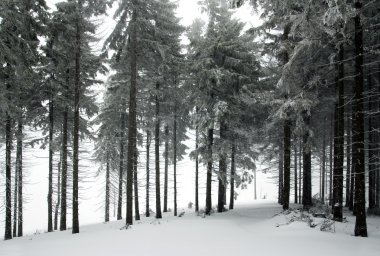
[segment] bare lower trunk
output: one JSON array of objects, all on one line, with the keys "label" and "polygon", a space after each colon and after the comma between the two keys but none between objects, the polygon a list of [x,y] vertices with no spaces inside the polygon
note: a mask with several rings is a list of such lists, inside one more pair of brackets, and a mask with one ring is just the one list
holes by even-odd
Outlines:
[{"label": "bare lower trunk", "polygon": [[231,169],[230,186],[230,200],[229,209],[233,209],[234,207],[234,193],[235,169],[235,158],[236,146],[234,141],[232,142],[231,159]]},{"label": "bare lower trunk", "polygon": [[[370,95],[368,98],[368,112],[370,113],[368,116],[368,211],[371,212],[376,206],[376,162],[377,164],[376,157],[376,142],[374,133],[376,129],[375,124],[373,117],[374,108],[372,93],[373,86],[372,85],[372,77],[370,73],[367,80],[368,82],[368,88]],[[368,71],[371,73],[371,70]]]},{"label": "bare lower trunk", "polygon": [[177,118],[176,107],[175,105],[174,115],[173,134],[173,169],[174,187],[174,216],[177,216]]},{"label": "bare lower trunk", "polygon": [[53,101],[54,100],[50,99],[49,106],[49,175],[48,182],[49,180],[48,193],[48,232],[52,232],[53,230],[53,203],[52,199],[53,195],[53,153],[54,155],[53,148],[53,142],[54,122],[54,108]]},{"label": "bare lower trunk", "polygon": [[[6,121],[5,134],[6,132],[6,168],[6,189],[5,222],[5,231],[4,240],[12,239],[12,208],[11,210],[12,205],[11,200],[12,200],[11,195],[11,160],[12,140],[12,136],[11,125],[12,121],[10,116],[11,115],[7,114]],[[11,86],[7,86],[8,90]]]},{"label": "bare lower trunk", "polygon": [[333,210],[334,220],[342,221],[343,217],[343,176],[344,154],[344,80],[344,63],[343,65],[344,54],[343,45],[340,45],[338,51],[337,55],[336,74],[336,90],[335,117],[334,140],[334,159],[333,188]]},{"label": "bare lower trunk", "polygon": [[284,130],[284,140],[283,145],[284,145],[283,149],[284,159],[284,167],[283,172],[284,170],[283,181],[283,185],[282,200],[283,210],[285,210],[289,209],[290,193],[290,184],[291,152],[291,125],[290,120],[287,118],[285,119],[283,128]]},{"label": "bare lower trunk", "polygon": [[349,207],[350,205],[350,196],[351,190],[350,192],[351,186],[351,142],[351,132],[350,119],[351,118],[347,117],[347,137],[346,141],[347,145],[346,146],[346,196],[345,200],[346,202],[345,207]]},{"label": "bare lower trunk", "polygon": [[156,120],[155,129],[155,160],[156,180],[156,218],[162,218],[161,207],[160,183],[160,165],[159,156],[160,158],[159,149],[160,143],[159,139],[160,129],[159,106],[158,92],[159,90],[159,83],[156,83],[156,89],[157,93],[155,97],[156,97],[156,111],[155,116]]},{"label": "bare lower trunk", "polygon": [[66,226],[67,204],[67,153],[68,131],[68,109],[66,105],[63,115],[62,136],[62,160],[61,189],[61,206],[60,225],[60,229],[61,231],[66,230]]},{"label": "bare lower trunk", "polygon": [[122,210],[123,190],[123,183],[124,169],[125,141],[125,136],[126,118],[125,107],[125,103],[123,103],[122,112],[120,118],[120,157],[119,166],[118,195],[118,201],[117,216],[117,220],[121,220],[122,218]]},{"label": "bare lower trunk", "polygon": [[150,165],[150,149],[151,135],[150,131],[147,130],[146,135],[147,136],[146,143],[146,211],[145,213],[146,217],[150,217],[150,203],[149,205],[150,199]]},{"label": "bare lower trunk", "polygon": [[198,125],[196,128],[196,139],[195,146],[196,150],[195,165],[195,211],[198,212],[199,210],[199,161],[198,144],[199,136]]},{"label": "bare lower trunk", "polygon": [[[223,212],[224,210],[224,198],[226,179],[227,168],[226,157],[223,151],[219,154],[219,165],[218,186],[218,204],[217,211],[219,212]],[[222,144],[225,141],[226,137],[226,131],[227,127],[223,117],[222,117],[220,121],[220,139]]]},{"label": "bare lower trunk", "polygon": [[297,146],[297,142],[295,138],[294,140],[294,203],[297,204],[298,202],[298,157]]},{"label": "bare lower trunk", "polygon": [[362,5],[361,1],[355,1],[355,7],[358,12],[354,19],[355,25],[355,77],[354,100],[354,105],[353,110],[354,114],[353,125],[353,142],[355,145],[353,153],[353,160],[355,179],[355,212],[356,216],[355,229],[355,236],[367,237],[366,211],[365,206],[365,166],[364,129],[363,96],[363,80],[364,82],[363,73],[363,28],[361,22],[361,9]]},{"label": "bare lower trunk", "polygon": [[18,221],[18,229],[17,233],[18,237],[22,237],[23,235],[23,121],[22,116],[21,116],[18,122],[17,143],[17,154],[16,158],[17,166],[18,172],[17,170],[18,178],[17,180],[18,184],[18,206],[17,204],[18,209],[17,213],[18,215],[17,217]]},{"label": "bare lower trunk", "polygon": [[58,220],[59,214],[60,200],[61,200],[60,196],[61,190],[61,168],[62,154],[60,154],[60,162],[59,160],[58,165],[57,186],[57,201],[55,206],[54,223],[54,230],[57,230],[58,228]]},{"label": "bare lower trunk", "polygon": [[212,177],[213,161],[212,157],[213,137],[214,130],[213,127],[208,129],[208,133],[207,156],[207,168],[206,187],[206,206],[205,213],[209,215],[211,214],[212,206]]},{"label": "bare lower trunk", "polygon": [[82,10],[82,0],[78,0],[77,5],[77,9],[76,34],[75,72],[74,95],[74,117],[73,140],[73,182],[72,205],[72,233],[74,234],[79,233],[79,125],[80,105],[79,107],[80,99],[80,95],[81,87],[80,89],[81,79],[81,43],[82,41],[81,36],[82,34],[80,22],[81,22]]},{"label": "bare lower trunk", "polygon": [[163,212],[167,212],[168,210],[167,205],[168,205],[167,201],[168,201],[168,161],[169,152],[168,154],[169,148],[169,128],[166,124],[165,126],[165,150],[164,155],[165,159],[164,178],[164,201]]},{"label": "bare lower trunk", "polygon": [[306,113],[304,113],[304,121],[306,126],[303,137],[303,198],[302,202],[305,209],[309,209],[312,205],[312,187],[311,179],[312,181],[311,172],[311,148],[309,140],[310,138],[310,133],[309,129],[310,123],[310,116]]},{"label": "bare lower trunk", "polygon": [[284,163],[283,146],[283,141],[280,141],[279,148],[279,172],[278,189],[278,203],[281,204],[283,203],[283,171]]},{"label": "bare lower trunk", "polygon": [[106,188],[105,195],[105,222],[108,222],[109,220],[110,201],[110,163],[109,154],[107,151],[106,168]]},{"label": "bare lower trunk", "polygon": [[323,137],[322,146],[322,170],[321,193],[321,201],[323,205],[325,202],[325,186],[326,168],[326,118],[324,121]]},{"label": "bare lower trunk", "polygon": [[134,196],[135,208],[134,206],[135,212],[135,219],[136,221],[140,220],[139,204],[138,181],[138,153],[137,148],[135,148],[134,167],[134,173],[133,171],[134,179]]}]

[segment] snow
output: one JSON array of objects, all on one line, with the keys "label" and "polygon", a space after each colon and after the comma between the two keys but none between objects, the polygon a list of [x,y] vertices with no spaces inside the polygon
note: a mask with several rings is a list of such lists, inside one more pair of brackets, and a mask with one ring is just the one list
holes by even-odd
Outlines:
[{"label": "snow", "polygon": [[[13,256],[40,256],[89,255],[93,256],[102,255],[116,256],[121,255],[138,256],[149,255],[207,255],[211,254],[220,256],[227,255],[252,255],[263,253],[267,256],[278,255],[310,255],[348,255],[378,256],[380,249],[380,218],[368,217],[368,224],[369,238],[359,238],[353,236],[354,218],[349,215],[347,223],[336,223],[336,233],[320,231],[319,226],[311,228],[304,222],[297,221],[287,224],[290,215],[281,214],[281,207],[271,200],[260,200],[237,205],[235,210],[215,214],[206,217],[198,216],[191,209],[181,210],[186,212],[182,218],[172,216],[172,212],[164,213],[162,220],[143,217],[141,221],[137,222],[129,229],[122,229],[125,221],[114,221],[110,223],[82,226],[80,234],[72,235],[70,231],[32,235],[7,241],[0,241],[0,255]],[[319,225],[322,219],[315,218],[315,223]]]}]

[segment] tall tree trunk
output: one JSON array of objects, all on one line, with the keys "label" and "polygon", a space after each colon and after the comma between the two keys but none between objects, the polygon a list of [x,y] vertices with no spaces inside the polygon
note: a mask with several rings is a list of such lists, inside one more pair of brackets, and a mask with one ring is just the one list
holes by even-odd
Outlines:
[{"label": "tall tree trunk", "polygon": [[284,127],[283,125],[284,132],[283,151],[284,149],[283,155],[284,153],[284,164],[283,185],[282,200],[283,210],[285,210],[289,209],[290,191],[290,178],[291,156],[291,124],[289,118],[287,117],[284,121]]},{"label": "tall tree trunk", "polygon": [[332,206],[333,200],[332,201],[333,193],[333,143],[334,137],[333,132],[334,134],[334,129],[333,118],[331,118],[331,127],[330,132],[331,130],[330,137],[330,152],[329,156],[330,166],[329,183],[329,205]]},{"label": "tall tree trunk", "polygon": [[133,183],[134,159],[136,155],[134,151],[136,150],[137,122],[136,118],[137,104],[136,100],[137,88],[137,23],[137,0],[132,0],[132,6],[133,10],[132,17],[130,23],[130,30],[129,41],[130,45],[129,49],[130,53],[130,62],[131,74],[129,106],[128,134],[128,143],[127,166],[127,181],[126,188],[127,200],[126,221],[126,225],[133,225]]},{"label": "tall tree trunk", "polygon": [[352,109],[351,114],[351,128],[350,126],[351,132],[351,156],[350,154],[351,160],[351,170],[350,189],[350,199],[349,210],[350,210],[354,212],[354,206],[355,182],[355,178],[356,178],[355,174],[354,155],[356,145],[352,142],[354,142],[353,138],[354,130],[353,124],[355,117],[355,113],[353,107],[353,103],[351,109]]},{"label": "tall tree trunk", "polygon": [[350,185],[351,177],[351,132],[350,119],[351,118],[347,117],[347,127],[346,131],[347,135],[346,144],[347,142],[346,149],[346,197],[345,201],[346,201],[345,207],[349,207],[350,203],[350,193],[351,183]]},{"label": "tall tree trunk", "polygon": [[79,133],[80,97],[81,65],[81,37],[82,33],[81,29],[82,11],[82,0],[78,0],[77,5],[76,37],[75,54],[75,72],[74,95],[74,118],[73,141],[73,175],[72,214],[72,233],[74,234],[79,233]]},{"label": "tall tree trunk", "polygon": [[62,164],[61,185],[61,197],[60,226],[60,230],[62,231],[66,230],[67,202],[67,167],[68,167],[67,163],[68,153],[67,149],[68,135],[68,108],[66,105],[63,114],[62,135]]},{"label": "tall tree trunk", "polygon": [[61,198],[60,199],[61,187],[61,170],[62,152],[60,155],[60,159],[58,163],[58,167],[57,184],[57,201],[55,206],[54,223],[54,230],[57,230],[58,228],[58,224],[59,210]]},{"label": "tall tree trunk", "polygon": [[361,1],[355,1],[355,6],[357,13],[354,19],[355,27],[355,77],[354,100],[353,112],[355,113],[355,117],[353,121],[353,142],[355,145],[353,153],[353,164],[355,167],[355,211],[356,215],[355,230],[355,236],[367,237],[366,211],[365,206],[365,164],[364,131],[363,94],[363,64],[364,60],[363,53],[363,28],[361,22],[361,12],[362,5]]},{"label": "tall tree trunk", "polygon": [[254,178],[254,200],[257,200],[257,172],[256,167],[254,170],[253,168]]},{"label": "tall tree trunk", "polygon": [[[376,179],[376,206],[379,210],[380,206],[380,148],[377,148],[377,159],[376,166],[377,164]],[[379,131],[380,131],[380,103],[378,100],[377,104],[377,108],[376,123],[376,129]],[[380,95],[380,72],[378,72],[378,77],[377,94]],[[378,132],[377,133],[377,145],[379,145],[380,143],[380,132]],[[378,66],[378,70],[380,70],[380,63]]]},{"label": "tall tree trunk", "polygon": [[323,137],[322,148],[322,172],[321,197],[321,201],[323,205],[325,202],[325,186],[326,168],[326,118],[324,121]]},{"label": "tall tree trunk", "polygon": [[134,179],[134,196],[135,208],[134,206],[135,212],[135,219],[136,221],[140,220],[139,203],[139,197],[138,188],[139,190],[138,183],[138,154],[137,147],[135,148],[134,167],[133,177]]},{"label": "tall tree trunk", "polygon": [[208,130],[208,135],[207,140],[208,138],[207,149],[207,166],[206,187],[206,207],[205,212],[207,215],[211,215],[212,205],[212,181],[213,161],[213,148],[212,150],[213,144],[213,135],[214,131],[213,124],[211,124]]},{"label": "tall tree trunk", "polygon": [[[6,134],[6,201],[5,218],[6,216],[5,223],[5,233],[4,238],[5,240],[12,239],[12,208],[11,210],[12,205],[11,200],[12,200],[11,195],[11,161],[12,139],[12,135],[11,124],[12,122],[11,117],[9,113],[7,113],[6,122],[6,126],[5,130]],[[8,84],[8,91],[10,87]]]},{"label": "tall tree trunk", "polygon": [[174,110],[174,115],[173,134],[173,166],[174,190],[174,216],[177,216],[177,106],[175,103]]},{"label": "tall tree trunk", "polygon": [[54,104],[52,99],[52,95],[51,94],[51,98],[49,101],[49,174],[48,183],[49,181],[48,190],[48,199],[47,197],[48,205],[48,232],[53,232],[53,179],[53,157],[54,153],[53,148],[53,144],[54,122]]},{"label": "tall tree trunk", "polygon": [[[16,163],[14,177],[14,187],[13,204],[13,234],[12,232],[13,237],[16,237],[17,235],[17,210],[18,210],[17,206],[18,202],[17,198],[18,194],[18,170],[17,161],[16,159]],[[17,146],[18,149],[18,144]],[[18,143],[18,141],[16,142]],[[16,158],[17,159],[17,155]]]},{"label": "tall tree trunk", "polygon": [[283,173],[284,161],[284,157],[283,153],[284,153],[283,141],[280,141],[279,144],[279,173],[278,190],[278,203],[282,205],[283,203]]},{"label": "tall tree trunk", "polygon": [[160,158],[159,151],[160,142],[159,139],[160,127],[159,106],[159,100],[158,96],[159,90],[159,84],[157,81],[156,86],[156,94],[155,99],[156,103],[156,107],[155,120],[156,118],[155,127],[155,160],[156,180],[156,218],[162,218],[161,207],[160,183],[160,165],[159,156]]},{"label": "tall tree trunk", "polygon": [[149,205],[150,197],[150,156],[150,148],[151,138],[151,134],[149,130],[147,130],[146,135],[147,136],[146,143],[146,214],[145,212],[146,217],[150,217],[150,203]]},{"label": "tall tree trunk", "polygon": [[302,202],[305,209],[309,209],[312,205],[312,187],[311,166],[311,148],[309,140],[310,138],[310,133],[309,129],[310,125],[310,121],[311,117],[306,113],[304,113],[304,121],[306,126],[305,129],[303,137],[303,198]]},{"label": "tall tree trunk", "polygon": [[[224,210],[224,197],[226,181],[227,165],[226,160],[226,156],[224,152],[220,152],[219,155],[219,165],[218,186],[218,204],[217,211],[219,212],[223,212]],[[220,124],[220,143],[224,143],[226,139],[226,136],[227,126],[225,122],[224,117],[221,117]]]},{"label": "tall tree trunk", "polygon": [[105,222],[109,222],[110,201],[110,161],[109,152],[107,152],[106,167],[106,179],[105,204]]},{"label": "tall tree trunk", "polygon": [[17,170],[18,178],[18,212],[18,232],[18,237],[22,237],[23,235],[23,121],[22,116],[21,116],[18,122],[17,143],[17,154],[16,158],[18,171]]},{"label": "tall tree trunk", "polygon": [[[368,193],[369,197],[368,198],[369,202],[368,207],[369,212],[372,213],[376,205],[376,172],[375,174],[376,168],[376,144],[375,137],[374,133],[376,128],[373,118],[373,100],[374,100],[372,96],[373,92],[372,91],[373,87],[372,82],[372,77],[370,73],[368,76],[368,89],[369,93],[368,100],[368,113],[369,111],[368,120],[368,182]],[[368,71],[371,73],[371,70]]]},{"label": "tall tree trunk", "polygon": [[234,200],[235,194],[234,196],[235,176],[235,162],[236,146],[234,140],[232,142],[231,159],[231,169],[230,186],[230,200],[229,209],[234,209]]},{"label": "tall tree trunk", "polygon": [[121,220],[122,218],[122,210],[123,190],[123,183],[124,169],[125,141],[125,137],[126,117],[125,102],[123,102],[122,111],[120,118],[120,155],[119,168],[119,172],[118,179],[119,177],[118,184],[118,199],[117,216],[117,220]]},{"label": "tall tree trunk", "polygon": [[302,195],[303,185],[302,183],[303,177],[302,162],[303,164],[302,158],[303,154],[302,145],[302,140],[299,140],[299,172],[299,199],[298,201],[300,205],[302,202]]},{"label": "tall tree trunk", "polygon": [[[199,129],[197,125],[196,128],[196,136],[195,147],[196,151],[195,162],[195,211],[198,212],[199,210],[199,155],[198,151],[199,143]],[[197,113],[198,111],[198,107],[196,111]]]},{"label": "tall tree trunk", "polygon": [[165,150],[164,154],[165,160],[165,165],[164,172],[165,170],[164,177],[164,203],[163,212],[168,212],[167,204],[168,198],[168,158],[169,152],[168,154],[169,148],[169,129],[168,125],[165,125]]},{"label": "tall tree trunk", "polygon": [[343,220],[343,176],[344,154],[344,80],[344,50],[343,45],[340,45],[337,53],[336,76],[336,96],[334,140],[334,155],[333,198],[333,210],[334,220],[341,221]]},{"label": "tall tree trunk", "polygon": [[298,204],[298,160],[297,143],[296,138],[294,138],[294,203],[297,204]]}]

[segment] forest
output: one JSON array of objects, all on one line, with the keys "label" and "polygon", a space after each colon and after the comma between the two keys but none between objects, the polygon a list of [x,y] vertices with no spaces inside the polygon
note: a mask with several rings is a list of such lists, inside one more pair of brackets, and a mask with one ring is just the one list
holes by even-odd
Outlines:
[{"label": "forest", "polygon": [[[354,222],[351,232],[356,237],[370,237],[368,217],[380,216],[380,1],[366,0],[202,0],[197,2],[203,18],[195,17],[190,26],[183,26],[177,12],[179,2],[172,0],[78,0],[54,1],[55,8],[48,8],[48,0],[0,0],[0,181],[0,214],[4,228],[4,240],[25,236],[24,228],[25,190],[33,180],[28,180],[26,173],[30,163],[24,159],[33,158],[32,149],[39,148],[48,152],[48,163],[37,167],[47,177],[47,210],[46,229],[48,233],[69,230],[74,234],[80,233],[82,227],[79,222],[84,155],[90,155],[103,182],[101,203],[105,223],[111,221],[113,208],[117,219],[124,223],[123,229],[128,229],[144,218],[165,219],[166,214],[183,217],[182,206],[189,202],[179,202],[178,168],[184,159],[191,159],[191,165],[185,170],[194,174],[194,180],[188,180],[192,190],[190,210],[205,217],[232,212],[239,197],[236,191],[254,185],[256,200],[257,172],[266,173],[276,185],[276,203],[285,214],[297,210],[307,213],[316,213],[335,223],[345,223],[348,215]],[[254,25],[243,22],[234,14],[243,8],[260,18],[260,24]],[[105,16],[112,19],[113,24],[105,38],[99,36]]]}]

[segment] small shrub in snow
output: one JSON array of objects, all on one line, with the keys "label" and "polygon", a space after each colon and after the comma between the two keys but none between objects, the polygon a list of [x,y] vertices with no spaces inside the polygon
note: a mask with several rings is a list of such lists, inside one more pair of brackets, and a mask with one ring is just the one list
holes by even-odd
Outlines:
[{"label": "small shrub in snow", "polygon": [[321,223],[320,230],[322,231],[335,233],[335,221],[330,219],[326,219]]},{"label": "small shrub in snow", "polygon": [[190,201],[188,204],[188,209],[192,209],[193,205],[194,204]]}]

